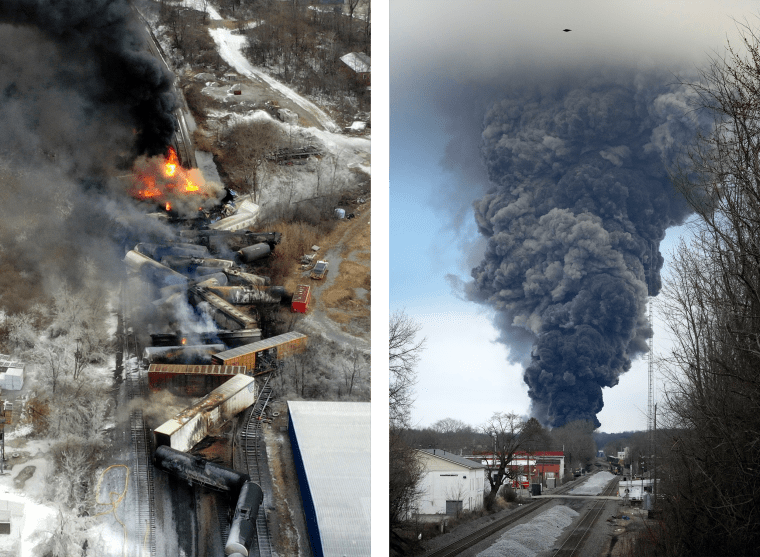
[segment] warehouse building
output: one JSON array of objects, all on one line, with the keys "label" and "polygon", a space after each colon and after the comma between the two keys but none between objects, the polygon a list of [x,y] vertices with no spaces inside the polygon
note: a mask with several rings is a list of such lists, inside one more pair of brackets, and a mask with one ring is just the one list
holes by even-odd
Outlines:
[{"label": "warehouse building", "polygon": [[420,461],[424,468],[424,475],[420,485],[420,496],[415,503],[416,514],[423,519],[443,514],[454,515],[466,510],[470,511],[482,508],[484,500],[485,465],[440,449],[421,449],[417,451]]},{"label": "warehouse building", "polygon": [[371,482],[370,403],[305,401],[289,401],[289,433],[313,554],[317,557],[369,556],[371,552],[370,541],[370,494]]}]

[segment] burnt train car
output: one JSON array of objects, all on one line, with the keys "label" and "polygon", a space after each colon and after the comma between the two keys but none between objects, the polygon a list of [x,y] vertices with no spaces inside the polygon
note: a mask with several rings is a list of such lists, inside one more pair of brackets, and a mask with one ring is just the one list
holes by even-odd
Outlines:
[{"label": "burnt train car", "polygon": [[274,364],[278,361],[292,354],[305,351],[308,336],[297,332],[290,332],[215,354],[212,358],[213,364],[224,365],[243,365],[251,369],[259,369]]},{"label": "burnt train car", "polygon": [[225,554],[229,556],[236,555],[249,556],[252,543],[256,533],[256,521],[260,507],[263,502],[263,492],[260,486],[252,481],[246,481],[242,488],[236,506],[225,549]]},{"label": "burnt train car", "polygon": [[143,360],[148,364],[211,364],[213,355],[224,350],[225,344],[204,344],[202,345],[156,346],[143,348]]},{"label": "burnt train car", "polygon": [[250,479],[248,475],[238,472],[233,469],[172,448],[165,445],[158,446],[153,456],[153,464],[158,468],[176,477],[198,485],[229,494],[233,498],[237,497],[246,482]]}]

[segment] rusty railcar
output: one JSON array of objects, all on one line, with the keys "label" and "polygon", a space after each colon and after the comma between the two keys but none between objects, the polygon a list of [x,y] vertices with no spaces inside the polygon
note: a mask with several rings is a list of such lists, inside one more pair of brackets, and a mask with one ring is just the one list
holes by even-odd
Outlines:
[{"label": "rusty railcar", "polygon": [[202,396],[219,387],[228,380],[237,375],[245,374],[248,369],[244,366],[197,365],[151,364],[148,369],[148,379],[150,390],[157,391],[163,389],[167,389],[191,396]]},{"label": "rusty railcar", "polygon": [[287,357],[295,353],[303,352],[307,345],[308,337],[302,333],[290,332],[215,354],[212,358],[213,363],[223,365],[243,365],[251,369],[259,370],[267,365]]}]

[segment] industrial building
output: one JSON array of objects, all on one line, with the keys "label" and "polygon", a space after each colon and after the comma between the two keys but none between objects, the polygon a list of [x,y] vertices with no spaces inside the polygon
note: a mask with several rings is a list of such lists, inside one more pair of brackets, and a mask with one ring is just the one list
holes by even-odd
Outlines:
[{"label": "industrial building", "polygon": [[256,384],[254,378],[244,375],[236,375],[230,379],[198,402],[183,411],[154,430],[155,446],[167,445],[179,451],[188,451],[205,437],[211,429],[222,424],[255,403],[257,394]]},{"label": "industrial building", "polygon": [[[517,476],[512,482],[512,487],[528,489],[529,484],[540,484],[544,487],[553,488],[561,485],[565,464],[565,457],[563,451],[532,451],[528,453],[517,451],[508,465]],[[481,455],[483,465],[493,464],[493,454]]]},{"label": "industrial building", "polygon": [[302,497],[312,550],[315,557],[369,556],[371,552],[370,535],[371,519],[370,510],[371,472],[370,403],[306,401],[289,401],[289,434]]},{"label": "industrial building", "polygon": [[416,514],[422,519],[444,514],[453,515],[465,510],[476,510],[482,508],[484,500],[485,465],[440,449],[422,449],[417,451],[421,462],[424,467],[424,475],[420,485],[421,496],[415,503]]}]

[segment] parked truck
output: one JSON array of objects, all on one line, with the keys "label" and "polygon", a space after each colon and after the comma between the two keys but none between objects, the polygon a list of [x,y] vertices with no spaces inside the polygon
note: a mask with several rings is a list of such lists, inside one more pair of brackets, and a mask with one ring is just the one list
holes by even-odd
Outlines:
[{"label": "parked truck", "polygon": [[328,266],[328,262],[323,260],[319,260],[315,265],[310,274],[310,278],[320,280],[327,274]]}]

